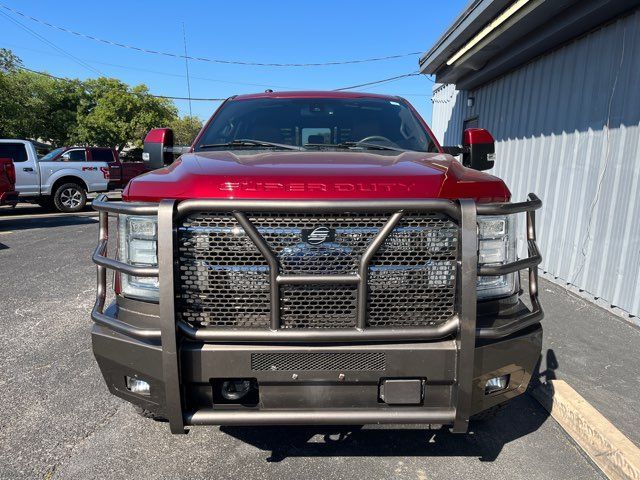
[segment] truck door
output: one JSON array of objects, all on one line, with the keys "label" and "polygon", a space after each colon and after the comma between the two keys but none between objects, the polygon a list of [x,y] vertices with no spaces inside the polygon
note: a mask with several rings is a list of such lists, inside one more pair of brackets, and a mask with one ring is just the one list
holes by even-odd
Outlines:
[{"label": "truck door", "polygon": [[29,156],[26,143],[20,142],[0,142],[0,158],[11,158],[14,163],[16,174],[16,190],[23,196],[34,196],[40,194],[40,187],[39,174],[36,162],[35,151]]},{"label": "truck door", "polygon": [[85,182],[90,192],[97,191],[106,191],[108,182],[108,163],[105,161],[93,161],[89,152],[90,149],[84,148],[75,148],[67,151],[62,155],[61,160],[65,163],[67,168],[71,168],[79,170],[79,175]]},{"label": "truck door", "polygon": [[97,163],[104,163],[107,167],[108,174],[106,180],[109,186],[114,182],[118,182],[121,178],[122,173],[116,153],[111,149],[105,148],[92,147],[88,149],[89,161]]}]

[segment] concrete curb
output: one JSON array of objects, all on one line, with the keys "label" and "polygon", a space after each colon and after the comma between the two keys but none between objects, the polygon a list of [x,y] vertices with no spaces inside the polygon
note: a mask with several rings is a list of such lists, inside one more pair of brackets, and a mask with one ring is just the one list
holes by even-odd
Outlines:
[{"label": "concrete curb", "polygon": [[640,479],[640,449],[624,435],[610,422],[564,381],[558,380],[553,380],[535,390],[531,393],[551,415],[579,445],[609,479]]}]

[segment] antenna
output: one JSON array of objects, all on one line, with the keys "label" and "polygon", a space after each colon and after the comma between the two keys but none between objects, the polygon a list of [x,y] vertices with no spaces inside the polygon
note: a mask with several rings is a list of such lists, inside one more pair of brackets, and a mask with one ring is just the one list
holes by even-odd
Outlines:
[{"label": "antenna", "polygon": [[192,104],[191,97],[190,78],[189,73],[188,56],[187,51],[186,34],[185,25],[182,21],[183,36],[184,50],[185,60],[186,78],[188,91],[189,111],[189,115],[192,116]]}]

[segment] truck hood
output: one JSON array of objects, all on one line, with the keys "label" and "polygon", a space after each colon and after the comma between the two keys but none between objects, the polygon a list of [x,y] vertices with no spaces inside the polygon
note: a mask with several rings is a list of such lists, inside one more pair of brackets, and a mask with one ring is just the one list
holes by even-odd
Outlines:
[{"label": "truck hood", "polygon": [[346,199],[471,198],[479,202],[508,201],[510,194],[503,181],[491,175],[466,168],[448,154],[413,152],[394,152],[316,151],[310,152],[282,151],[240,155],[227,151],[186,153],[169,166],[137,177],[130,182],[123,193],[123,199],[129,201],[158,201],[163,198],[180,199],[194,198],[221,199]]}]

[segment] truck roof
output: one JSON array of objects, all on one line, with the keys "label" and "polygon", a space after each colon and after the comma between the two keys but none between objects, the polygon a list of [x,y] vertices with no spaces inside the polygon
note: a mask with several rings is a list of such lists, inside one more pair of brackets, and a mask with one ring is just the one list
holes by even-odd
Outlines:
[{"label": "truck roof", "polygon": [[345,91],[284,91],[280,92],[274,91],[273,92],[268,91],[259,93],[238,95],[232,98],[231,100],[241,100],[263,98],[375,98],[389,100],[396,100],[400,97],[390,95]]}]

